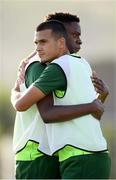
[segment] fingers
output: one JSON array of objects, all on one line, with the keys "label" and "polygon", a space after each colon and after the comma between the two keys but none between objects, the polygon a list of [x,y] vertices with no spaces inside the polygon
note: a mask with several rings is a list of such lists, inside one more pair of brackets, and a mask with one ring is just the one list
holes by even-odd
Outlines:
[{"label": "fingers", "polygon": [[20,70],[22,67],[24,69],[27,64],[28,64],[29,60],[30,59],[24,59],[20,62],[18,70]]},{"label": "fingers", "polygon": [[25,78],[25,68],[29,61],[29,59],[23,59],[20,63],[18,70],[17,77],[18,75],[18,81],[20,84],[24,82],[25,80],[24,76]]},{"label": "fingers", "polygon": [[25,66],[27,65],[28,61],[29,60],[25,60],[21,61],[21,62],[19,66],[17,75],[17,79],[19,83],[19,84],[24,83],[25,79],[24,76],[25,78]]},{"label": "fingers", "polygon": [[30,59],[36,55],[38,53],[35,51],[31,53],[27,58],[28,59]]},{"label": "fingers", "polygon": [[97,77],[96,71],[94,69],[92,72],[92,76],[95,77]]},{"label": "fingers", "polygon": [[35,53],[37,52],[34,52],[32,53],[27,57],[21,60],[21,61],[18,68],[17,77],[17,81],[16,81],[18,85],[19,83],[19,85],[25,82],[25,68],[27,64],[28,64],[30,59],[37,54]]},{"label": "fingers", "polygon": [[24,83],[25,79],[24,76],[26,75],[21,72],[19,70],[17,76],[17,82],[18,80],[19,84]]},{"label": "fingers", "polygon": [[15,90],[16,88],[19,92],[20,81],[19,83],[18,78],[15,82],[15,86],[14,84]]},{"label": "fingers", "polygon": [[95,71],[92,71],[92,75],[91,78],[93,83],[101,85],[103,84],[103,81],[97,77],[97,75]]},{"label": "fingers", "polygon": [[104,92],[104,85],[103,81],[97,78],[92,77],[91,80],[92,78],[92,82],[95,88],[96,92],[102,94],[100,93]]},{"label": "fingers", "polygon": [[21,68],[25,68],[25,67],[29,62],[30,59],[35,56],[37,52],[35,51],[33,52],[25,58],[21,60],[20,64],[19,65],[19,70]]},{"label": "fingers", "polygon": [[93,83],[100,86],[104,87],[104,82],[101,80],[97,78],[91,78]]},{"label": "fingers", "polygon": [[17,76],[18,76],[17,80],[20,84],[24,82],[25,80],[25,68],[27,64],[28,64],[30,59],[36,55],[36,52],[35,51],[32,53],[27,57],[22,60],[21,61],[19,65],[18,70]]},{"label": "fingers", "polygon": [[109,88],[105,82],[100,79],[96,77],[95,79],[95,77],[91,77],[92,82],[96,90],[96,92],[100,93],[101,95],[101,93],[108,94],[109,94]]}]

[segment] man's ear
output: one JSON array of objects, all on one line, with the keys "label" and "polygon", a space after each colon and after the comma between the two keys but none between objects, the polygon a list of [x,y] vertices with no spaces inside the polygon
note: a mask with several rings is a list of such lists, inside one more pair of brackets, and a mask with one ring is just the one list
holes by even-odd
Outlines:
[{"label": "man's ear", "polygon": [[58,45],[60,49],[64,49],[66,45],[66,43],[65,38],[62,37],[58,39]]}]

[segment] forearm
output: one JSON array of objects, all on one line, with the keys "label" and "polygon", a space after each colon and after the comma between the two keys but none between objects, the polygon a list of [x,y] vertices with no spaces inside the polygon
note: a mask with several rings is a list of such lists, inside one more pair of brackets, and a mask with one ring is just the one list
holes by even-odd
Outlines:
[{"label": "forearm", "polygon": [[46,123],[61,122],[67,121],[72,119],[80,117],[86,115],[93,113],[96,110],[94,105],[93,103],[90,103],[86,104],[79,105],[61,106],[53,106],[43,110],[45,111],[43,112],[42,108],[39,108],[40,113],[44,122]]},{"label": "forearm", "polygon": [[20,92],[15,88],[14,87],[11,91],[11,102],[15,110],[16,110],[16,103],[19,98],[20,98],[21,94],[21,92]]},{"label": "forearm", "polygon": [[46,96],[42,91],[33,86],[30,86],[27,90],[22,93],[19,92],[15,89],[12,90],[12,103],[14,107],[17,111],[25,111],[30,108],[33,104],[35,104],[39,101]]}]

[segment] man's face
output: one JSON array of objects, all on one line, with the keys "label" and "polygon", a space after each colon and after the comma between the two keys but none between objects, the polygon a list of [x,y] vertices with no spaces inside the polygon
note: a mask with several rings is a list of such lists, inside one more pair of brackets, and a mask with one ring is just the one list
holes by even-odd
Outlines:
[{"label": "man's face", "polygon": [[58,57],[59,55],[60,50],[59,39],[56,39],[53,35],[52,31],[48,29],[46,30],[39,31],[35,33],[34,42],[36,46],[36,50],[41,60],[41,62],[45,63],[46,62],[50,62],[54,59]]},{"label": "man's face", "polygon": [[66,23],[64,24],[67,30],[68,36],[68,43],[67,41],[69,51],[71,52],[69,53],[75,53],[79,51],[80,50],[80,46],[82,43],[80,38],[81,34],[81,29],[79,23],[75,22],[71,22],[70,24]]}]

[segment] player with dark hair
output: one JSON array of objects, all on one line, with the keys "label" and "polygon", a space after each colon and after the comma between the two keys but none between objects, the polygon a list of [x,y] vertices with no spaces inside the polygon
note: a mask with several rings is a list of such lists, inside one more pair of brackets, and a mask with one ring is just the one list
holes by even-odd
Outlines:
[{"label": "player with dark hair", "polygon": [[[12,102],[14,106],[18,111],[22,111],[26,110],[49,94],[49,93],[54,92],[54,104],[58,106],[61,105],[67,105],[74,104],[78,101],[79,105],[81,103],[83,104],[92,102],[96,96],[90,77],[92,73],[89,64],[82,58],[78,58],[70,55],[69,51],[66,44],[66,40],[63,31],[62,36],[58,37],[56,32],[53,27],[56,23],[63,27],[61,23],[57,21],[49,21],[39,25],[36,32],[34,41],[36,45],[36,50],[41,59],[41,63],[51,62],[36,81],[26,90],[24,94],[20,94],[19,85],[16,81],[16,86],[12,92]],[[40,143],[39,149],[43,152],[47,154],[53,154],[57,152],[59,157],[60,163],[61,173],[61,177],[65,179],[68,178],[72,179],[79,178],[108,178],[109,176],[110,160],[107,151],[107,147],[106,142],[102,134],[99,122],[91,115],[87,115],[79,118],[73,119],[64,123],[53,123],[46,126],[47,130],[48,142],[50,149],[46,149],[46,144],[43,140]],[[103,171],[101,173],[101,167]],[[76,85],[76,81],[78,82]]]},{"label": "player with dark hair", "polygon": [[48,14],[50,15],[46,16],[46,21],[53,20],[57,20],[63,23],[66,29],[67,29],[68,37],[68,43],[67,43],[69,50],[70,48],[70,53],[76,53],[80,50],[80,46],[82,43],[80,38],[81,34],[80,21],[79,17],[78,17],[75,15],[73,15],[69,13],[64,13],[60,12],[62,13]]},{"label": "player with dark hair", "polygon": [[61,12],[57,13],[57,12],[53,14],[48,14],[46,17],[45,21],[53,20],[57,20],[63,23],[79,22],[78,23],[80,22],[79,16],[78,18],[77,15],[73,15],[69,13],[63,13]]}]

